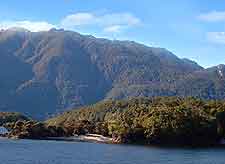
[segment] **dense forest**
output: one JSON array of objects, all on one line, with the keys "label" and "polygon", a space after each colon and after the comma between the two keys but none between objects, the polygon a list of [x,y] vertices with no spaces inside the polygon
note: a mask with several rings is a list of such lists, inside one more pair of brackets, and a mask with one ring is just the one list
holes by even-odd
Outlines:
[{"label": "dense forest", "polygon": [[43,122],[32,120],[18,113],[12,113],[0,112],[0,126],[5,126],[10,132],[6,137],[13,138],[44,139],[51,137],[68,137],[76,135],[83,135],[93,133],[112,138],[114,143],[127,143],[150,144],[164,144],[201,145],[210,145],[219,143],[225,136],[225,101],[218,101],[212,100],[208,101],[194,98],[162,97],[158,97],[156,98],[135,98],[115,101],[113,100],[103,101],[96,104],[69,111],[57,116]]},{"label": "dense forest", "polygon": [[187,144],[196,145],[217,143],[224,137],[225,121],[225,101],[204,101],[200,99],[192,98],[162,97],[160,98],[139,98],[127,100],[113,101],[104,101],[93,105],[70,111],[51,119],[47,120],[46,123],[50,126],[63,127],[65,130],[67,135],[93,133],[101,134],[105,136],[113,137],[117,142],[122,143],[168,144]]}]

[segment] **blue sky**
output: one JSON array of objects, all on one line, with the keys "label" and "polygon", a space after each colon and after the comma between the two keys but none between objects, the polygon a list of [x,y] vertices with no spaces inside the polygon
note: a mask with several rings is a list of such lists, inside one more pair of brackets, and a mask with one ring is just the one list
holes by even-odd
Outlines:
[{"label": "blue sky", "polygon": [[5,29],[14,26],[24,27],[32,31],[38,31],[47,30],[53,27],[62,28],[79,32],[85,34],[90,34],[99,37],[105,37],[111,39],[132,40],[152,46],[167,48],[178,56],[193,59],[203,66],[208,67],[222,63],[225,63],[225,1],[221,0],[54,0],[40,0],[36,1],[26,0],[9,0],[1,2],[0,9],[0,28]]}]

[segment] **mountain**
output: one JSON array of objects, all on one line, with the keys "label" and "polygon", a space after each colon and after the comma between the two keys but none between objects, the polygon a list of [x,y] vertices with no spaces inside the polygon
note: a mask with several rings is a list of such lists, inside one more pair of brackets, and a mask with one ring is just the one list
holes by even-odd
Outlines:
[{"label": "mountain", "polygon": [[46,117],[50,114],[58,113],[71,108],[91,104],[104,99],[120,99],[130,97],[134,97],[145,96],[149,97],[156,96],[193,96],[208,99],[225,99],[225,66],[221,65],[212,68],[204,69],[196,63],[187,59],[180,59],[172,53],[165,49],[150,47],[131,41],[108,40],[86,35],[82,35],[76,32],[53,29],[45,32],[31,32],[25,29],[14,28],[0,31],[0,111],[16,111],[21,112],[39,119]]}]

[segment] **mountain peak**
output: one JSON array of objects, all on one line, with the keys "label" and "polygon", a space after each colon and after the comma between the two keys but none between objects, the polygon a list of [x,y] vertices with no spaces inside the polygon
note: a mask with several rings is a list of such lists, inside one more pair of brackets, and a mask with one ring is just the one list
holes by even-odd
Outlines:
[{"label": "mountain peak", "polygon": [[31,32],[29,30],[21,27],[13,27],[9,28],[6,30],[5,31],[19,32]]},{"label": "mountain peak", "polygon": [[48,31],[51,32],[63,32],[66,31],[62,28],[60,29],[54,28],[52,28]]}]

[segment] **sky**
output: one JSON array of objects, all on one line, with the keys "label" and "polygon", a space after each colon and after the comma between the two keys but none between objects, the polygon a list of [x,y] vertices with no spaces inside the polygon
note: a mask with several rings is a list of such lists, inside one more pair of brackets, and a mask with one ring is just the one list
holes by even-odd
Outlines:
[{"label": "sky", "polygon": [[8,0],[0,2],[0,29],[6,29],[12,27],[22,27],[34,32],[48,30],[52,28],[61,28],[78,32],[84,34],[93,35],[97,37],[102,37],[110,39],[127,40],[131,40],[151,46],[165,48],[172,52],[180,58],[188,58],[197,62],[204,67],[209,67],[225,63],[225,0],[39,0],[35,1],[27,0]]}]

